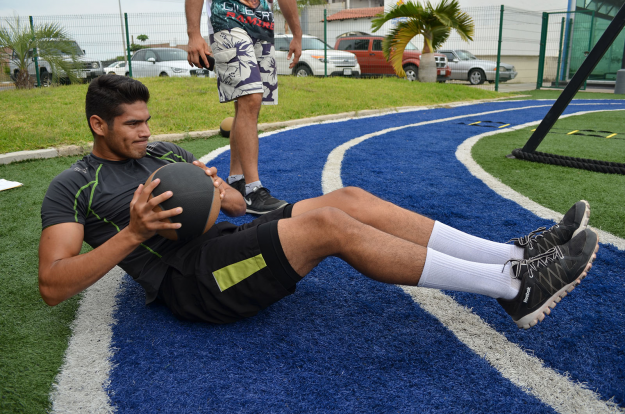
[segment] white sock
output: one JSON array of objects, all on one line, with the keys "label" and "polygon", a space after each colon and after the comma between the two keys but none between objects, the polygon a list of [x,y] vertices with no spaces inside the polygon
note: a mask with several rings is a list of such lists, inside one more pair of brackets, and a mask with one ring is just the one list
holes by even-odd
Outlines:
[{"label": "white sock", "polygon": [[499,243],[473,236],[436,221],[427,247],[457,258],[475,262],[495,264],[502,264],[511,259],[523,259],[524,255],[524,249],[520,247],[510,244]]},{"label": "white sock", "polygon": [[244,175],[242,174],[238,175],[232,175],[228,176],[227,180],[228,184],[232,184],[233,182],[238,181],[242,179],[244,179]]},{"label": "white sock", "polygon": [[520,280],[512,278],[511,265],[478,263],[464,260],[453,257],[432,249],[428,248],[424,269],[418,284],[419,287],[476,293],[492,297],[509,300],[516,297],[520,288]]},{"label": "white sock", "polygon": [[256,187],[262,187],[261,181],[256,181],[245,185],[245,192],[246,196],[250,194]]}]

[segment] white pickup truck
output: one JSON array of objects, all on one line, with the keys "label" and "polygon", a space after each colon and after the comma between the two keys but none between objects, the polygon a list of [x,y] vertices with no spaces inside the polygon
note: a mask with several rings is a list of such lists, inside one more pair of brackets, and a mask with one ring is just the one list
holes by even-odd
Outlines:
[{"label": "white pickup truck", "polygon": [[[104,74],[104,69],[102,63],[99,59],[95,59],[86,54],[85,50],[81,49],[77,42],[73,42],[80,65],[76,72],[77,77],[88,81],[94,78]],[[45,60],[39,57],[38,62],[41,84],[44,86],[48,86],[52,80],[54,72],[52,65]],[[28,62],[28,72],[31,77],[36,77],[35,60],[33,50],[29,50],[27,58]],[[11,78],[15,80],[19,71],[18,67],[15,65],[14,60],[16,60],[15,51],[13,53],[10,64],[10,70]],[[63,72],[55,73],[60,80],[67,79],[67,75]]]}]

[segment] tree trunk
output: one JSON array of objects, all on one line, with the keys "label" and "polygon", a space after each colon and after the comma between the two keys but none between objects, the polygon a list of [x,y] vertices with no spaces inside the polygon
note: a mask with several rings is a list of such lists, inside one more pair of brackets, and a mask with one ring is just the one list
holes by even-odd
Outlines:
[{"label": "tree trunk", "polygon": [[431,83],[436,82],[437,76],[437,71],[436,66],[435,57],[434,53],[421,53],[420,64],[418,72],[418,78],[420,82]]},{"label": "tree trunk", "polygon": [[20,70],[16,76],[15,81],[15,85],[17,89],[29,89],[33,87],[34,87],[34,83],[31,78],[27,70]]}]

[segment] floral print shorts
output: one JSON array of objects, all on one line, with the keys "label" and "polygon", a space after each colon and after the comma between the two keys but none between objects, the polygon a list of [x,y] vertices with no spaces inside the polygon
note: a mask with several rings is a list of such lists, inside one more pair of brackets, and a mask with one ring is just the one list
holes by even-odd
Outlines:
[{"label": "floral print shorts", "polygon": [[215,60],[215,73],[217,77],[217,82],[220,102],[223,103],[235,100],[240,96],[257,93],[263,93],[262,103],[266,105],[276,105],[278,101],[277,68],[275,58],[274,47],[272,43],[252,38],[242,29],[237,28],[223,30],[210,35],[212,53]]}]

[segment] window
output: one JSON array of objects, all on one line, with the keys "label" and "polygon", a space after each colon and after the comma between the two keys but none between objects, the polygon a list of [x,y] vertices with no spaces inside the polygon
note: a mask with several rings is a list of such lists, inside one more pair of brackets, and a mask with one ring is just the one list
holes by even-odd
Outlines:
[{"label": "window", "polygon": [[275,50],[280,51],[288,51],[289,49],[289,42],[287,39],[281,38],[275,38]]},{"label": "window", "polygon": [[153,58],[157,61],[159,61],[155,52],[151,50],[147,50],[145,54],[145,59],[143,59],[147,61],[151,58]]},{"label": "window", "polygon": [[365,50],[365,51],[369,49],[369,40],[367,39],[358,39],[356,40],[355,41],[355,45],[354,50]]},{"label": "window", "polygon": [[380,39],[375,39],[377,40],[373,40],[372,49],[374,51],[382,51],[382,40]]},{"label": "window", "polygon": [[455,60],[455,57],[453,53],[449,52],[442,52],[442,54],[444,54],[447,58],[449,61],[453,61],[454,58]]},{"label": "window", "polygon": [[354,50],[354,48],[355,40],[349,40],[345,39],[347,40],[341,40],[339,43],[338,49],[341,50]]},{"label": "window", "polygon": [[139,51],[135,53],[132,58],[132,61],[144,61],[146,60],[145,55],[146,55],[146,51]]}]

